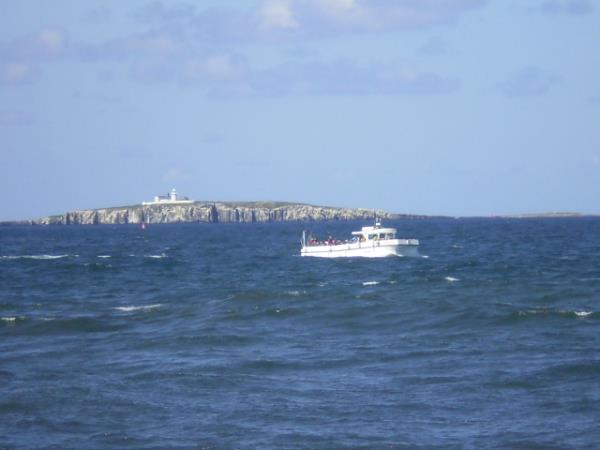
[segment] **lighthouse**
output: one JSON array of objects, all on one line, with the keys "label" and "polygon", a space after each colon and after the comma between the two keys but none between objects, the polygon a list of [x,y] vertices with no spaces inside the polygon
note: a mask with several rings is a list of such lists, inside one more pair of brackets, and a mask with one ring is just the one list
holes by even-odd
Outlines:
[{"label": "lighthouse", "polygon": [[161,196],[155,196],[153,201],[143,202],[142,201],[142,205],[171,204],[180,204],[193,203],[194,201],[184,196],[178,196],[175,187],[168,194]]}]

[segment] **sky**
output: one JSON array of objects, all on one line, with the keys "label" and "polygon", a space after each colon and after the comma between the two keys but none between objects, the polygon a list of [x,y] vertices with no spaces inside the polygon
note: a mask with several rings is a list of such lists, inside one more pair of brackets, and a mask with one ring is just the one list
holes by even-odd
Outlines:
[{"label": "sky", "polygon": [[1,221],[33,218],[78,209],[137,204],[174,188],[193,199],[210,201],[275,200],[349,207],[378,208],[400,213],[464,216],[570,211],[600,214],[600,1],[586,0],[247,0],[160,1],[0,0],[0,157]]}]

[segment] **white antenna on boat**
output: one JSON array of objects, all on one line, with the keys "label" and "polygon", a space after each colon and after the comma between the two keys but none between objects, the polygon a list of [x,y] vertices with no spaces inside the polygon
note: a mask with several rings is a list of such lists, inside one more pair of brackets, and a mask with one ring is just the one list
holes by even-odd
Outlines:
[{"label": "white antenna on boat", "polygon": [[374,227],[379,227],[381,225],[379,221],[378,223],[377,217],[377,213],[375,208],[374,211]]}]

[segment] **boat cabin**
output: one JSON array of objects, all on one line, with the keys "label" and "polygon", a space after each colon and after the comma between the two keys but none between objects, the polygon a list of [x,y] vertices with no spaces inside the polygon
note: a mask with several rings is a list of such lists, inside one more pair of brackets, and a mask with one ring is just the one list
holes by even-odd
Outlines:
[{"label": "boat cabin", "polygon": [[375,226],[362,227],[361,231],[353,231],[352,234],[354,236],[358,236],[362,240],[370,241],[379,240],[384,240],[395,239],[396,233],[396,228],[382,228],[378,222]]}]

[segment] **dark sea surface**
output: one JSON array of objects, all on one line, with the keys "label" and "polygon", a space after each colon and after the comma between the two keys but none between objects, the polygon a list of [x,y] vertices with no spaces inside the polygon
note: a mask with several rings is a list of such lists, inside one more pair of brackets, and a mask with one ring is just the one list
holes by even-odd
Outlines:
[{"label": "dark sea surface", "polygon": [[316,259],[299,257],[299,241],[302,228],[342,237],[368,223],[151,225],[146,231],[134,226],[0,227],[0,448],[374,448],[549,448],[600,449],[600,219],[471,219],[386,222],[398,228],[400,237],[421,239],[421,257],[372,259]]}]

